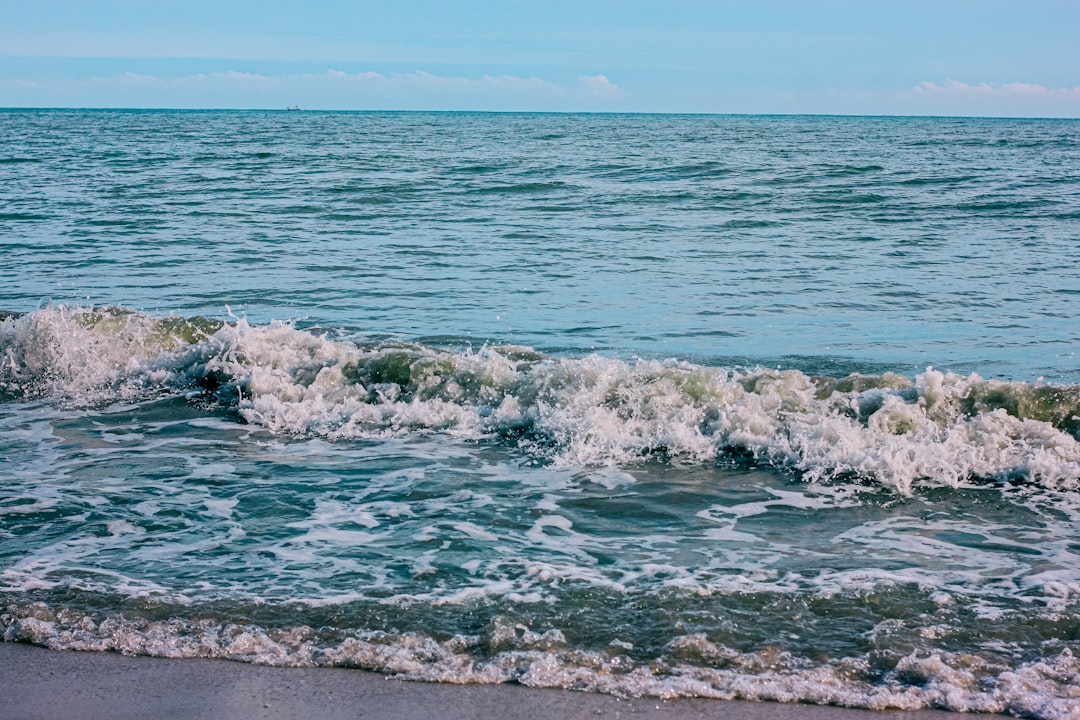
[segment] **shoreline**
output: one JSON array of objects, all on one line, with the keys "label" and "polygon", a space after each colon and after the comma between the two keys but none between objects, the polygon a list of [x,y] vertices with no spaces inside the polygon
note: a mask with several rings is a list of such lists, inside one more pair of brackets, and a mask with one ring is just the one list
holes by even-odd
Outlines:
[{"label": "shoreline", "polygon": [[604,717],[661,720],[949,720],[958,714],[938,710],[902,711],[874,711],[815,705],[705,699],[621,699],[609,695],[508,685],[458,685],[404,681],[361,670],[341,668],[283,668],[212,659],[175,659],[125,656],[115,653],[57,651],[23,643],[0,642],[0,715],[7,720],[54,720],[74,717],[83,720],[202,719],[265,720],[306,717],[332,720],[361,717],[367,720],[432,717],[444,720],[522,720],[545,717],[579,720]]}]

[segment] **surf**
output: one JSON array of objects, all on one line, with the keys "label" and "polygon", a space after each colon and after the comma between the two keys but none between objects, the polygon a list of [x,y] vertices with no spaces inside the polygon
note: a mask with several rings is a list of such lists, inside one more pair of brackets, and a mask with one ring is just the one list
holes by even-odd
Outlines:
[{"label": "surf", "polygon": [[1074,489],[1080,484],[1080,386],[992,380],[928,368],[913,377],[891,372],[833,377],[762,367],[712,367],[683,360],[551,355],[524,346],[486,345],[476,349],[439,347],[412,342],[367,343],[279,321],[253,325],[242,319],[159,317],[126,308],[54,307],[0,317],[0,393],[5,399],[44,398],[77,406],[116,403],[175,393],[208,408],[224,409],[237,419],[277,434],[340,441],[441,433],[461,439],[507,442],[528,457],[559,467],[616,466],[657,459],[677,465],[727,462],[760,463],[796,473],[809,482],[848,478],[877,482],[908,494],[916,485],[959,486],[969,482],[1027,483],[1049,488]]}]

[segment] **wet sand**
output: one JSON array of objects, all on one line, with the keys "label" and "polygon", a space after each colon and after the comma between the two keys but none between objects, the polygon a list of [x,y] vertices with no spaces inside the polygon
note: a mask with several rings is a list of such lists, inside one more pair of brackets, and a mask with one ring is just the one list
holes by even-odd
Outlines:
[{"label": "wet sand", "polygon": [[358,670],[311,668],[274,668],[220,660],[139,658],[110,653],[59,652],[23,644],[0,642],[0,718],[7,720],[132,720],[199,719],[270,720],[293,718],[392,720],[411,718],[506,720],[545,718],[639,718],[645,720],[958,720],[960,715],[938,711],[876,712],[808,705],[689,699],[667,701],[643,699],[626,700],[604,695],[511,686],[466,686],[405,682]]}]

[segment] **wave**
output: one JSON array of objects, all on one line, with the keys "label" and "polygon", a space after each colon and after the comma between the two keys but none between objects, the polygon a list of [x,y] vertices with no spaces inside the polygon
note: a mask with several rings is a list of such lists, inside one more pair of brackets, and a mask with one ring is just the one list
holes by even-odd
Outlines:
[{"label": "wave", "polygon": [[958,486],[973,479],[1030,483],[1063,490],[1080,487],[1080,386],[997,381],[928,369],[913,378],[894,373],[817,378],[796,370],[710,367],[678,360],[624,360],[600,356],[556,357],[521,346],[486,346],[478,350],[450,350],[410,343],[361,344],[279,322],[260,325],[198,317],[155,317],[128,309],[55,307],[22,315],[0,314],[0,399],[47,397],[79,405],[132,400],[174,391],[188,394],[193,401],[226,408],[271,432],[339,440],[439,432],[472,439],[502,438],[539,460],[565,466],[619,465],[658,456],[676,464],[753,461],[795,471],[812,481],[851,477],[875,481],[907,493],[917,484]]},{"label": "wave", "polygon": [[126,614],[103,615],[66,609],[55,612],[42,602],[8,607],[0,616],[0,640],[35,643],[59,650],[108,651],[169,658],[219,658],[272,666],[357,668],[414,680],[460,684],[517,683],[528,686],[608,693],[624,697],[699,697],[825,704],[880,710],[944,709],[961,712],[1005,713],[1047,720],[1074,718],[1080,662],[1066,646],[1042,659],[1009,663],[961,652],[911,653],[885,659],[882,652],[828,659],[804,657],[772,646],[743,652],[696,633],[672,638],[655,658],[640,657],[631,643],[615,640],[605,649],[575,649],[557,627],[540,633],[507,617],[496,617],[481,635],[456,635],[442,640],[416,632],[349,631],[328,637],[326,629],[301,625],[276,629],[214,619],[213,615],[191,621],[175,616],[154,621]]}]

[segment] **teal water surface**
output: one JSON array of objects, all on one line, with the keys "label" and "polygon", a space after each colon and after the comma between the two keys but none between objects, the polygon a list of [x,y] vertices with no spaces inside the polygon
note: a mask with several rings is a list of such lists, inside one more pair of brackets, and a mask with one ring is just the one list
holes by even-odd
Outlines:
[{"label": "teal water surface", "polygon": [[738,697],[886,709],[932,707],[1059,719],[1080,715],[1080,324],[1080,122],[894,118],[0,110],[0,630],[6,639],[60,648],[366,669],[430,681],[523,684],[640,696]]},{"label": "teal water surface", "polygon": [[1080,126],[1075,121],[950,119],[367,113],[4,111],[1,220],[6,270],[0,309],[30,311],[41,302],[115,304],[162,313],[223,316],[225,305],[253,320],[294,319],[378,335],[494,339],[546,349],[770,361],[790,356],[830,358],[916,373],[929,365],[1015,380],[1080,381],[1076,317],[1080,276],[1075,250],[1080,192]]}]

